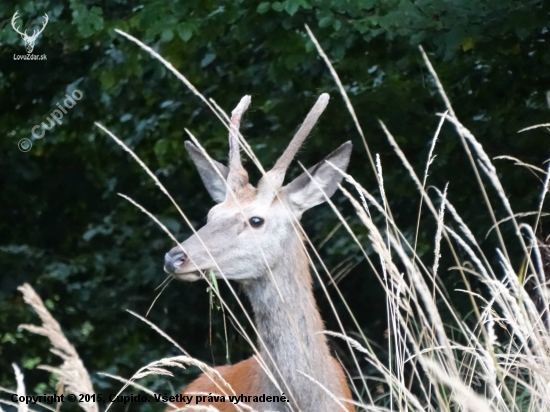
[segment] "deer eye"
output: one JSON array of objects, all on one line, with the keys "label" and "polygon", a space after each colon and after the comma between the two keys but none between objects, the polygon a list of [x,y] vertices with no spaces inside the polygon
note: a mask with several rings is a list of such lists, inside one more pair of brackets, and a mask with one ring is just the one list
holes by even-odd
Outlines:
[{"label": "deer eye", "polygon": [[259,217],[253,217],[249,219],[249,221],[250,225],[254,228],[258,228],[262,226],[264,223],[264,219]]}]

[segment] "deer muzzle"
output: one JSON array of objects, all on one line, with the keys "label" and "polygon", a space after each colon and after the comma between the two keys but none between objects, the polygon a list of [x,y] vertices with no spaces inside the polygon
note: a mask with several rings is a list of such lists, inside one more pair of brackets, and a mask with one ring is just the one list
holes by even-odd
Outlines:
[{"label": "deer muzzle", "polygon": [[168,273],[173,274],[178,268],[184,264],[187,259],[187,255],[182,251],[178,248],[173,248],[170,252],[166,253],[165,257],[165,261],[164,270]]}]

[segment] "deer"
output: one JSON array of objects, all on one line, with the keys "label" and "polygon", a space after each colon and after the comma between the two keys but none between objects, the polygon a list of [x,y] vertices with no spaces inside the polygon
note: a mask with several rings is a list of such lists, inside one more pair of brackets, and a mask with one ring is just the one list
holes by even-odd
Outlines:
[{"label": "deer", "polygon": [[[185,141],[185,148],[196,167],[207,191],[217,204],[208,211],[206,224],[193,235],[173,248],[165,255],[164,270],[175,278],[184,281],[196,281],[209,272],[217,278],[237,282],[251,303],[253,320],[258,336],[258,355],[231,365],[219,366],[215,369],[236,395],[249,396],[286,396],[270,402],[243,402],[257,411],[292,411],[313,412],[354,411],[351,394],[342,365],[331,355],[324,330],[324,324],[314,297],[312,279],[299,220],[305,211],[324,202],[335,193],[347,168],[352,150],[351,141],[345,142],[321,161],[284,186],[286,172],[294,157],[329,102],[329,96],[325,93],[320,96],[286,149],[276,162],[272,169],[265,173],[256,187],[249,183],[248,174],[241,162],[238,131],[242,115],[250,103],[250,97],[246,95],[232,113],[229,131],[229,160],[226,166],[211,158],[205,150],[190,141]],[[186,387],[180,396],[197,393],[220,393],[219,384],[204,373]],[[209,404],[221,412],[251,410],[228,402],[213,402]],[[177,403],[178,408],[185,409],[185,403]],[[165,411],[176,411],[170,405]]]},{"label": "deer", "polygon": [[18,10],[17,12],[13,15],[11,23],[14,30],[19,34],[20,34],[25,44],[26,50],[28,54],[32,53],[36,41],[38,37],[43,31],[48,23],[49,19],[48,15],[45,13],[43,18],[44,20],[41,30],[34,29],[32,36],[27,35],[27,32],[21,32],[18,26],[15,25],[18,18]]}]

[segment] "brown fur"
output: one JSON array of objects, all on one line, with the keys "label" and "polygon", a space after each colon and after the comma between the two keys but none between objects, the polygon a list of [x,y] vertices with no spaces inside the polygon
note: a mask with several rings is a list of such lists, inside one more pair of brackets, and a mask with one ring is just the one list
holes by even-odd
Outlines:
[{"label": "brown fur", "polygon": [[[251,357],[236,364],[232,365],[226,365],[215,368],[234,391],[237,396],[241,394],[250,396],[261,395],[261,389],[259,385],[263,371],[255,359]],[[220,390],[218,386],[208,378],[205,374],[201,374],[198,378],[188,385],[185,390],[180,393],[183,395],[188,395],[198,392],[220,394]],[[352,395],[346,380],[345,374],[341,366],[336,359],[330,358],[334,363],[334,371],[341,386],[344,398],[348,399],[352,399]],[[219,402],[208,404],[216,408],[221,412],[238,412],[234,405],[228,402]],[[344,403],[348,412],[353,412],[355,409],[353,405]],[[249,404],[253,408],[261,410],[261,405]],[[184,408],[186,403],[176,403],[178,408]],[[165,412],[173,412],[174,408],[168,407]],[[195,399],[188,406],[195,405]],[[202,403],[199,405],[206,405],[206,403]]]}]

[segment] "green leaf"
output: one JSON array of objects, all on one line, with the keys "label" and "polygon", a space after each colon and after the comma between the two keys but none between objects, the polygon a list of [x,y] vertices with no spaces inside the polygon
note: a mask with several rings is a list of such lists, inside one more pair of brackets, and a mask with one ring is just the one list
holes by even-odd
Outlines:
[{"label": "green leaf", "polygon": [[83,323],[81,327],[81,332],[84,337],[88,337],[88,336],[94,329],[93,325],[88,321],[87,321]]},{"label": "green leaf", "polygon": [[209,287],[207,290],[209,292],[210,296],[210,303],[211,307],[216,307],[217,311],[221,309],[221,306],[217,304],[217,300],[216,300],[214,295],[213,292],[216,291],[219,297],[220,293],[216,277],[215,276],[214,272],[211,268],[209,271],[210,279],[212,284],[212,288]]},{"label": "green leaf", "polygon": [[34,369],[35,366],[39,364],[42,360],[40,357],[35,357],[33,358],[29,358],[23,359],[23,363],[22,364],[25,369]]},{"label": "green leaf", "polygon": [[475,44],[475,40],[473,37],[469,36],[462,41],[462,42],[461,46],[463,51],[465,51],[465,52],[474,48]]},{"label": "green leaf", "polygon": [[83,4],[76,0],[71,0],[70,6],[72,10],[73,24],[76,25],[78,31],[84,38],[89,37],[103,29],[104,25],[104,21],[102,15],[103,13],[101,8],[95,6],[88,10]]},{"label": "green leaf", "polygon": [[200,64],[202,68],[206,67],[215,60],[216,56],[216,54],[212,53],[207,53],[203,59],[202,59]]},{"label": "green leaf", "polygon": [[54,6],[52,13],[52,16],[57,17],[59,17],[64,9],[64,6],[61,4]]},{"label": "green leaf", "polygon": [[132,119],[132,114],[127,113],[123,115],[120,118],[120,122],[122,122],[123,123],[128,121]]},{"label": "green leaf", "polygon": [[102,71],[100,75],[100,81],[102,85],[103,88],[108,90],[112,88],[115,85],[116,81],[115,77],[113,73],[109,71]]},{"label": "green leaf", "polygon": [[283,11],[284,7],[282,3],[280,2],[273,2],[271,6],[274,11],[279,12]]},{"label": "green leaf", "polygon": [[169,140],[168,139],[160,138],[156,143],[154,147],[154,151],[157,156],[160,157],[165,156],[168,152],[171,145]]},{"label": "green leaf", "polygon": [[256,11],[261,14],[262,14],[266,12],[271,8],[271,4],[268,2],[263,2],[259,4]]},{"label": "green leaf", "polygon": [[319,19],[319,27],[323,28],[328,27],[331,23],[333,19],[332,16],[325,16],[327,17],[323,17],[320,21]]},{"label": "green leaf", "polygon": [[24,3],[23,8],[24,12],[29,13],[34,13],[35,9],[35,2],[25,2],[25,5]]},{"label": "green leaf", "polygon": [[217,281],[217,278],[216,278],[213,270],[211,269],[210,268],[209,272],[211,280],[213,287],[218,293],[219,295],[219,289]]},{"label": "green leaf", "polygon": [[286,0],[284,4],[285,11],[290,15],[292,16],[299,10],[300,6],[300,2],[296,0]]},{"label": "green leaf", "polygon": [[185,42],[187,42],[192,38],[193,34],[193,30],[192,26],[188,23],[182,23],[177,29],[179,37]]},{"label": "green leaf", "polygon": [[425,32],[421,31],[417,33],[414,33],[410,38],[410,44],[414,46],[416,46],[422,43],[422,42],[425,38]]},{"label": "green leaf", "polygon": [[161,40],[164,42],[168,42],[173,39],[174,35],[174,34],[172,30],[167,28],[168,29],[163,30],[161,34]]}]

